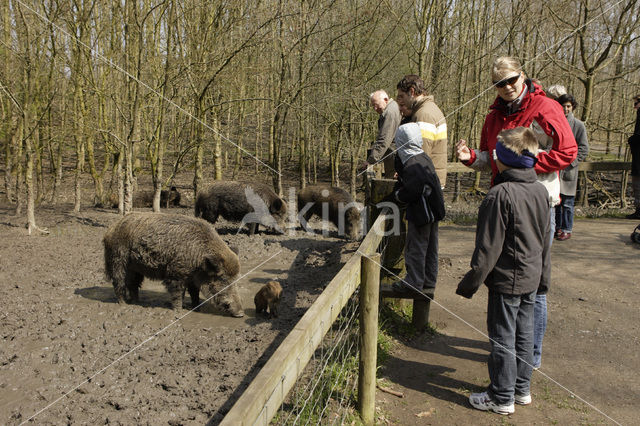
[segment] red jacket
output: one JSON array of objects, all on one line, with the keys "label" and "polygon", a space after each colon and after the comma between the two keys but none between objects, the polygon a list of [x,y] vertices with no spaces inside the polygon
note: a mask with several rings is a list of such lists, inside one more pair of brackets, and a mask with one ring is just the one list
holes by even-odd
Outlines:
[{"label": "red jacket", "polygon": [[[491,154],[495,148],[498,134],[501,130],[510,129],[521,126],[529,128],[535,120],[546,135],[552,138],[553,142],[550,151],[538,153],[538,161],[535,167],[536,173],[548,173],[564,169],[576,158],[578,149],[574,136],[560,104],[546,96],[541,87],[527,79],[525,83],[525,88],[528,92],[525,96],[518,110],[508,115],[506,102],[499,97],[490,108],[490,112],[486,117],[481,136],[480,151],[487,151]],[[498,170],[492,155],[489,155],[493,177],[497,176]],[[469,166],[475,162],[477,156],[475,151],[471,150],[471,159],[463,163]]]}]

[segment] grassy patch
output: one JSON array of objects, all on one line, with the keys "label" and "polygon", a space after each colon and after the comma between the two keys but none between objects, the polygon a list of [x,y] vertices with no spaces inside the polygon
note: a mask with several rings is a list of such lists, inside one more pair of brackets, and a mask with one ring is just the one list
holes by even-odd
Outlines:
[{"label": "grassy patch", "polygon": [[436,335],[437,331],[430,323],[423,328],[419,329],[413,326],[411,321],[413,310],[412,304],[383,303],[380,308],[380,316],[379,327],[380,331],[392,336],[407,339],[411,339],[424,333],[431,335]]}]

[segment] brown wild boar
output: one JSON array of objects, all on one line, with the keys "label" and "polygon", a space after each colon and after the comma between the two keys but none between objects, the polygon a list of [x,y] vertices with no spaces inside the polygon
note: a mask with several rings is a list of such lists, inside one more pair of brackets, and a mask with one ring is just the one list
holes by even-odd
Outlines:
[{"label": "brown wild boar", "polygon": [[214,183],[205,191],[197,195],[195,206],[195,216],[200,217],[212,223],[216,222],[219,216],[230,221],[241,222],[241,227],[247,224],[249,229],[249,235],[253,235],[258,229],[259,224],[283,233],[284,232],[287,209],[286,203],[267,185],[259,183],[244,183],[232,181],[220,181]]},{"label": "brown wild boar", "polygon": [[236,286],[231,284],[238,278],[240,267],[238,257],[219,236],[214,228],[204,220],[182,215],[145,212],[126,215],[109,228],[103,237],[105,268],[106,276],[112,281],[118,302],[136,302],[138,298],[138,291],[145,277],[150,279],[161,280],[171,296],[172,309],[182,309],[184,291],[188,290],[193,307],[198,306],[200,288],[211,294],[219,293],[212,299],[215,305],[233,317],[242,317],[244,313]]},{"label": "brown wild boar", "polygon": [[282,287],[277,281],[270,281],[262,287],[256,294],[254,298],[254,302],[256,306],[256,314],[264,313],[267,314],[267,306],[269,310],[269,316],[274,317],[278,317],[278,308],[282,292]]},{"label": "brown wild boar", "polygon": [[308,230],[307,221],[315,214],[323,220],[332,222],[338,229],[339,235],[345,235],[350,239],[354,240],[358,239],[360,233],[361,223],[360,213],[351,195],[346,191],[340,188],[327,185],[315,185],[299,190],[297,198],[298,218],[304,230]]}]

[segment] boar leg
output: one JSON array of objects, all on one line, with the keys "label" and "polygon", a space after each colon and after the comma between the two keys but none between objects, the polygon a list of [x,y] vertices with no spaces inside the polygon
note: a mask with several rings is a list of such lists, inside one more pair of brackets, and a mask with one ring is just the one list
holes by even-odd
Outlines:
[{"label": "boar leg", "polygon": [[259,224],[255,222],[253,223],[249,223],[248,225],[248,229],[249,235],[253,235],[257,232]]},{"label": "boar leg", "polygon": [[170,295],[170,304],[172,309],[177,310],[182,309],[183,295],[184,291],[184,287],[182,282],[173,280],[165,280],[163,283],[167,289]]},{"label": "boar leg", "polygon": [[275,318],[278,317],[278,308],[277,310],[278,305],[277,302],[271,302],[269,305],[270,316]]},{"label": "boar leg", "polygon": [[196,286],[192,284],[188,285],[188,289],[192,304],[192,308],[196,308],[200,304],[199,293],[199,288]]},{"label": "boar leg", "polygon": [[126,289],[128,293],[128,303],[137,303],[139,300],[139,289],[144,278],[144,275],[133,271],[129,270],[126,275],[125,280]]}]

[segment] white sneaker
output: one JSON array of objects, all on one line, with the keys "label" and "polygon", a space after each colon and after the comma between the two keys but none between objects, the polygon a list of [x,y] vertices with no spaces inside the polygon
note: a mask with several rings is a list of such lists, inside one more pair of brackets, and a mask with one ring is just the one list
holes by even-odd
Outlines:
[{"label": "white sneaker", "polygon": [[515,397],[515,403],[521,405],[527,405],[531,403],[532,401],[531,395],[530,393],[525,395],[520,395],[516,394]]},{"label": "white sneaker", "polygon": [[489,396],[487,392],[483,392],[481,393],[472,393],[469,398],[470,404],[475,408],[479,410],[486,411],[491,411],[503,415],[513,414],[515,410],[513,402],[510,404],[500,405],[494,402]]}]

